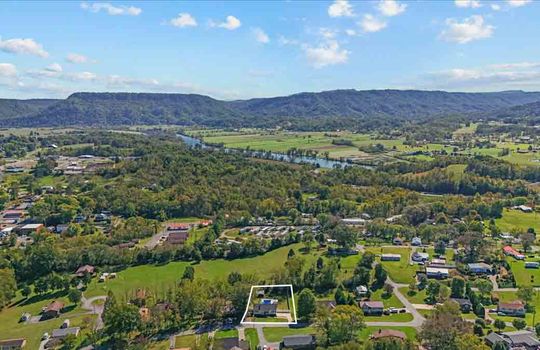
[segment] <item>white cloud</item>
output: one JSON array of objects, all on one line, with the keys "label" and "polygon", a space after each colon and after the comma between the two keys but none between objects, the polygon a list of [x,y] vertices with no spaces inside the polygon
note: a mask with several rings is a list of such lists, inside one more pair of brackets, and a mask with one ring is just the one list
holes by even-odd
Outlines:
[{"label": "white cloud", "polygon": [[16,66],[10,63],[0,63],[0,77],[14,77],[17,75],[17,71]]},{"label": "white cloud", "polygon": [[328,15],[331,17],[352,17],[355,15],[351,4],[346,0],[335,0],[328,8]]},{"label": "white cloud", "polygon": [[524,6],[530,3],[532,3],[532,0],[507,0],[506,2],[512,7],[519,7]]},{"label": "white cloud", "polygon": [[57,63],[53,63],[51,64],[45,68],[47,71],[54,72],[62,72],[63,70],[62,66],[59,64]]},{"label": "white cloud", "polygon": [[382,20],[377,18],[370,14],[365,14],[362,19],[359,23],[360,26],[364,32],[377,32],[383,29],[387,26],[386,22]]},{"label": "white cloud", "polygon": [[97,13],[103,10],[105,12],[109,15],[114,16],[122,15],[133,16],[137,16],[142,13],[142,9],[137,7],[131,6],[121,6],[113,5],[109,3],[101,2],[89,3],[83,2],[81,4],[81,8],[88,11],[92,12]]},{"label": "white cloud", "polygon": [[2,41],[0,37],[0,50],[5,52],[19,54],[26,54],[38,56],[44,58],[48,57],[50,55],[43,48],[41,44],[38,43],[32,39],[28,38],[24,39],[18,38],[3,40]]},{"label": "white cloud", "polygon": [[335,38],[338,33],[338,31],[334,29],[326,28],[322,27],[324,28],[319,28],[319,35],[325,39],[331,39]]},{"label": "white cloud", "polygon": [[479,0],[454,0],[455,6],[461,8],[478,8],[482,7],[482,5]]},{"label": "white cloud", "polygon": [[260,28],[254,28],[253,27],[252,32],[255,37],[255,40],[260,43],[267,44],[265,43],[269,43],[270,39],[268,35]]},{"label": "white cloud", "polygon": [[179,13],[178,16],[170,20],[170,24],[176,27],[184,28],[185,27],[193,27],[197,26],[197,22],[196,20],[191,14],[187,13]]},{"label": "white cloud", "polygon": [[493,4],[490,5],[491,9],[495,11],[497,11],[501,10],[501,6],[498,4],[493,3]]},{"label": "white cloud", "polygon": [[305,52],[307,58],[309,62],[313,67],[317,68],[321,68],[326,66],[331,65],[341,64],[347,62],[348,58],[350,52],[345,49],[341,49],[339,43],[334,40],[330,40],[316,47],[313,47],[305,45],[303,48]]},{"label": "white cloud", "polygon": [[377,7],[381,14],[382,14],[389,17],[398,15],[402,13],[406,10],[407,6],[406,4],[399,3],[398,1],[394,0],[381,0],[377,6]]},{"label": "white cloud", "polygon": [[85,56],[80,54],[74,53],[69,53],[66,58],[66,61],[73,63],[80,64],[89,62],[89,61],[88,57]]},{"label": "white cloud", "polygon": [[300,44],[300,42],[298,40],[285,37],[281,35],[278,40],[279,44],[283,46],[289,46],[287,45],[295,46]]},{"label": "white cloud", "polygon": [[488,38],[492,36],[494,30],[494,26],[486,24],[483,17],[479,15],[473,15],[473,16],[466,18],[461,22],[455,19],[450,18],[446,20],[446,28],[441,32],[440,37],[442,39],[451,42],[456,42],[462,44],[477,40]]},{"label": "white cloud", "polygon": [[357,34],[356,30],[352,29],[346,29],[345,32],[348,36],[356,36]]},{"label": "white cloud", "polygon": [[230,15],[226,17],[226,21],[225,22],[217,23],[211,20],[209,22],[210,27],[216,27],[223,28],[229,30],[234,30],[240,27],[241,25],[241,21],[237,18],[234,16]]},{"label": "white cloud", "polygon": [[540,62],[514,62],[512,63],[505,63],[488,65],[483,67],[469,68],[455,68],[431,73],[426,76],[429,82],[427,87],[458,90],[480,90],[488,91],[510,89],[524,89],[528,87],[534,89],[540,88]]}]

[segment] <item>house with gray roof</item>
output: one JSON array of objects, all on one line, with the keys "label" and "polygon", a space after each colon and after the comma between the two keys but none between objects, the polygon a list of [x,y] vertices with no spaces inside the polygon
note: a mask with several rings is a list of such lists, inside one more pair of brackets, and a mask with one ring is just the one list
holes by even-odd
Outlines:
[{"label": "house with gray roof", "polygon": [[534,332],[524,330],[510,332],[498,333],[493,332],[488,334],[485,338],[485,342],[492,347],[497,343],[501,343],[505,344],[508,349],[536,350],[540,349],[540,342],[536,336]]}]

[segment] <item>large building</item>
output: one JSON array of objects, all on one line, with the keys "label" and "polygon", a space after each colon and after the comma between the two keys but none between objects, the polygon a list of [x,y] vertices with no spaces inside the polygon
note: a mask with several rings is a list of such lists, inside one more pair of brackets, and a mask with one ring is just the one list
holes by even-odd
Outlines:
[{"label": "large building", "polygon": [[534,350],[540,349],[540,342],[534,333],[530,331],[524,330],[509,332],[500,333],[492,332],[488,334],[485,338],[485,342],[491,347],[498,343],[503,343],[507,349]]}]

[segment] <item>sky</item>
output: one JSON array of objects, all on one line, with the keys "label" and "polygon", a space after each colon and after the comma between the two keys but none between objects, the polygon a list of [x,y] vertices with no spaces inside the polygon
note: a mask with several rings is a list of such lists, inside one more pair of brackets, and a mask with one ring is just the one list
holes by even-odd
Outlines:
[{"label": "sky", "polygon": [[540,0],[454,0],[410,1],[388,0],[360,1],[343,0],[325,1],[137,1],[85,2],[72,1],[0,2],[0,98],[65,98],[74,92],[83,91],[197,93],[228,100],[287,95],[300,92],[340,89],[412,89],[462,91],[540,90]]}]

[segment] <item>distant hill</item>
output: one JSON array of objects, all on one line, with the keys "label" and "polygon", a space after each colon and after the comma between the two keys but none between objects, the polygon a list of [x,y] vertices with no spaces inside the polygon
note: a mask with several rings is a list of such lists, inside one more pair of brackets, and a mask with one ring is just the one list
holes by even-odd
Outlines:
[{"label": "distant hill", "polygon": [[535,120],[540,121],[540,101],[525,104],[501,109],[494,112],[490,115],[490,119],[498,119],[496,120],[505,119],[512,119],[527,120],[531,121]]},{"label": "distant hill", "polygon": [[59,101],[60,100],[48,99],[34,99],[26,100],[4,99],[0,99],[0,119],[3,120],[13,118],[18,118],[23,116],[32,115]]},{"label": "distant hill", "polygon": [[76,93],[63,100],[40,103],[14,100],[4,108],[0,107],[0,126],[87,126],[153,124],[177,124],[186,125],[195,124],[219,127],[274,126],[286,123],[319,123],[330,120],[333,126],[346,125],[351,122],[370,121],[381,123],[381,120],[412,120],[453,115],[483,115],[516,106],[540,101],[540,93],[536,92],[510,91],[489,93],[454,93],[439,91],[398,90],[336,90],[316,93],[302,93],[281,97],[231,101],[221,101],[207,96],[192,94],[114,93]]}]

